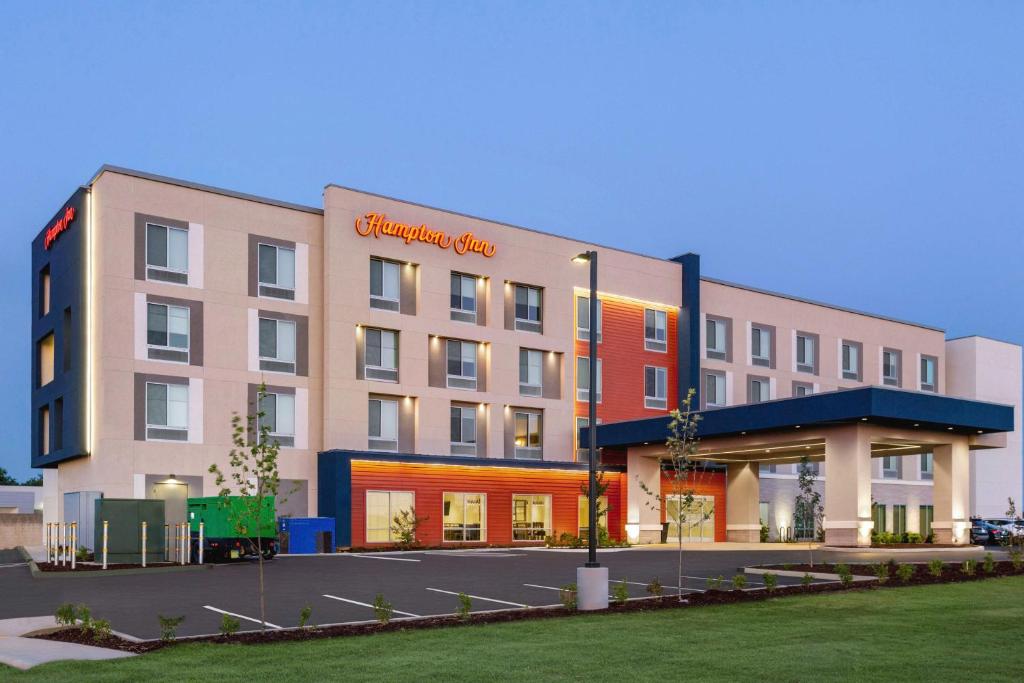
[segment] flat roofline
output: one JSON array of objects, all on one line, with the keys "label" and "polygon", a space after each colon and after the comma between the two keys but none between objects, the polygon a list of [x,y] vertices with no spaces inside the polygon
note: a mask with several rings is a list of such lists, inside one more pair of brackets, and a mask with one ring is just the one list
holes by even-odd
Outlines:
[{"label": "flat roofline", "polygon": [[[369,461],[414,464],[425,464],[474,467],[492,467],[510,469],[564,470],[587,472],[590,464],[584,462],[541,460],[524,460],[467,456],[440,455],[378,451],[368,451],[345,449],[328,449],[318,452],[318,456],[326,456],[358,461]],[[626,472],[625,465],[600,465],[601,470],[611,472]]]},{"label": "flat roofline", "polygon": [[1021,344],[1012,341],[984,335],[972,334],[967,335],[962,335],[957,337],[947,338],[946,341],[950,342],[973,338],[986,340],[1020,348]]},{"label": "flat roofline", "polygon": [[839,311],[900,324],[908,325],[945,334],[946,329],[920,323],[868,312],[838,305],[759,288],[710,277],[702,276],[701,280],[714,284],[741,289],[769,296],[782,298],[798,302],[827,308]]},{"label": "flat roofline", "polygon": [[528,227],[484,217],[391,196],[367,191],[334,183],[328,183],[325,188],[335,188],[368,196],[397,202],[412,206],[445,213],[455,216],[489,223],[503,227],[526,231],[532,233],[564,240],[584,245],[627,254],[666,263],[678,263],[671,259],[594,242],[558,234],[551,232]]},{"label": "flat roofline", "polygon": [[241,192],[146,172],[112,165],[104,164],[96,172],[88,182],[89,187],[105,172],[115,173],[128,176],[216,194],[228,197],[251,201],[277,207],[320,215],[324,213],[322,208],[314,207]]}]

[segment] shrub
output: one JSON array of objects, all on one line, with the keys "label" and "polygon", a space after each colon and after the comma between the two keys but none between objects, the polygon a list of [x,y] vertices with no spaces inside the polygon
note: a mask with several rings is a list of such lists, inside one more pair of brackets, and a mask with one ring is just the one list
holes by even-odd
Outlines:
[{"label": "shrub", "polygon": [[931,575],[935,577],[941,577],[943,573],[944,565],[943,561],[940,559],[934,559],[928,562],[928,570]]},{"label": "shrub", "polygon": [[853,576],[848,565],[842,563],[835,565],[835,570],[839,577],[841,583],[845,588],[851,585],[853,580]]},{"label": "shrub", "polygon": [[306,605],[300,610],[299,621],[299,628],[305,629],[311,617],[312,609],[311,605]]},{"label": "shrub", "polygon": [[239,620],[227,614],[223,614],[219,630],[222,636],[228,637],[232,636],[239,630],[240,626]]},{"label": "shrub", "polygon": [[158,615],[158,620],[160,625],[161,637],[161,641],[166,642],[171,642],[175,640],[177,627],[185,620],[185,616],[170,617],[166,617],[162,615]]},{"label": "shrub", "polygon": [[74,626],[77,622],[75,605],[68,603],[62,603],[57,609],[55,613],[55,620],[59,625],[68,626]]},{"label": "shrub", "polygon": [[896,574],[903,583],[908,583],[915,573],[915,569],[913,565],[909,564],[901,564],[897,566]]},{"label": "shrub", "polygon": [[578,594],[577,585],[573,583],[562,585],[559,592],[560,601],[565,608],[569,610],[576,610],[578,605]]},{"label": "shrub", "polygon": [[1014,550],[1009,553],[1010,560],[1015,571],[1020,571],[1024,565],[1024,552],[1018,550]]},{"label": "shrub", "polygon": [[784,563],[782,566],[783,570],[787,571],[792,570],[794,565],[790,563]]},{"label": "shrub", "polygon": [[769,573],[763,574],[763,579],[767,593],[772,593],[776,590],[778,583],[778,578],[775,574]]},{"label": "shrub", "polygon": [[76,618],[81,624],[81,628],[88,634],[92,634],[94,627],[90,609],[84,604],[79,604],[76,609]]},{"label": "shrub", "polygon": [[809,587],[812,583],[814,579],[810,573],[805,573],[801,580],[801,584],[805,587]]},{"label": "shrub", "polygon": [[429,517],[419,517],[414,509],[408,510],[404,509],[395,515],[392,521],[391,530],[396,539],[395,544],[400,548],[406,550],[416,547],[419,543],[417,536],[418,528],[424,523],[429,520]]},{"label": "shrub", "polygon": [[97,619],[92,621],[92,636],[94,640],[101,641],[109,638],[112,634],[111,626],[109,621],[105,619]]},{"label": "shrub", "polygon": [[721,590],[724,582],[724,577],[720,575],[717,577],[707,577],[707,590]]},{"label": "shrub", "polygon": [[889,566],[887,563],[881,562],[874,567],[874,572],[880,584],[883,584],[887,582],[889,578]]},{"label": "shrub", "polygon": [[992,574],[995,570],[995,565],[994,558],[991,551],[984,556],[983,565],[982,564],[983,570],[986,574]]},{"label": "shrub", "polygon": [[967,576],[971,576],[975,575],[977,562],[974,560],[964,560],[961,566],[961,571],[963,575]]},{"label": "shrub", "polygon": [[760,522],[759,539],[761,543],[765,543],[769,542],[769,535],[770,533],[768,525],[762,521]]},{"label": "shrub", "polygon": [[657,597],[661,597],[663,594],[663,587],[658,578],[654,578],[646,585],[646,591],[653,596]]},{"label": "shrub", "polygon": [[747,584],[747,580],[745,574],[739,573],[733,577],[732,582],[734,590],[743,590]]},{"label": "shrub", "polygon": [[617,583],[613,589],[613,598],[615,603],[619,605],[625,605],[629,597],[629,592],[628,587],[624,580]]},{"label": "shrub", "polygon": [[907,533],[907,543],[920,544],[924,542],[924,538],[921,534],[917,533]]},{"label": "shrub", "polygon": [[391,603],[387,601],[381,593],[378,593],[375,598],[373,603],[373,607],[377,620],[382,624],[387,624],[391,620],[394,611]]},{"label": "shrub", "polygon": [[464,592],[460,592],[457,597],[459,602],[456,612],[460,619],[465,621],[469,619],[472,608],[472,602],[470,597]]}]

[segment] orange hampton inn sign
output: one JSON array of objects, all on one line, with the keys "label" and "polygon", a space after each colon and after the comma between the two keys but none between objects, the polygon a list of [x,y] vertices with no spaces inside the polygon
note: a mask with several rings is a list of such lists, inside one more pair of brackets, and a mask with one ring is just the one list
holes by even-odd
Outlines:
[{"label": "orange hampton inn sign", "polygon": [[472,232],[464,232],[456,238],[444,231],[428,228],[425,224],[410,225],[389,220],[385,214],[371,212],[355,219],[355,231],[362,236],[373,236],[379,239],[384,235],[403,239],[407,245],[415,241],[434,245],[442,249],[452,249],[458,254],[477,253],[489,258],[495,255],[497,247],[488,241],[477,238]]}]

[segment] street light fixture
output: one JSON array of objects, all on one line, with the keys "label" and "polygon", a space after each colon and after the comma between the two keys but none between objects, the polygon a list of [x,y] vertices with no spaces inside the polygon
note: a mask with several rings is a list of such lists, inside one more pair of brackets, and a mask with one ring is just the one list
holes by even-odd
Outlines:
[{"label": "street light fixture", "polygon": [[598,497],[597,483],[596,421],[597,332],[596,328],[598,307],[597,294],[597,278],[598,256],[597,251],[587,251],[574,257],[572,261],[578,264],[589,263],[589,321],[588,344],[589,350],[588,424],[588,559],[584,566],[577,569],[578,608],[582,610],[604,609],[608,607],[608,570],[600,565],[597,560]]}]

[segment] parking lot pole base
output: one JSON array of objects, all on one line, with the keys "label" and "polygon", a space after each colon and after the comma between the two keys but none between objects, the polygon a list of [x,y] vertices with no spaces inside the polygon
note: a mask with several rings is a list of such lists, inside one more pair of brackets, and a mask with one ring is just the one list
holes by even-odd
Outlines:
[{"label": "parking lot pole base", "polygon": [[607,567],[578,567],[577,572],[577,610],[584,611],[607,609],[609,604],[609,575]]}]

